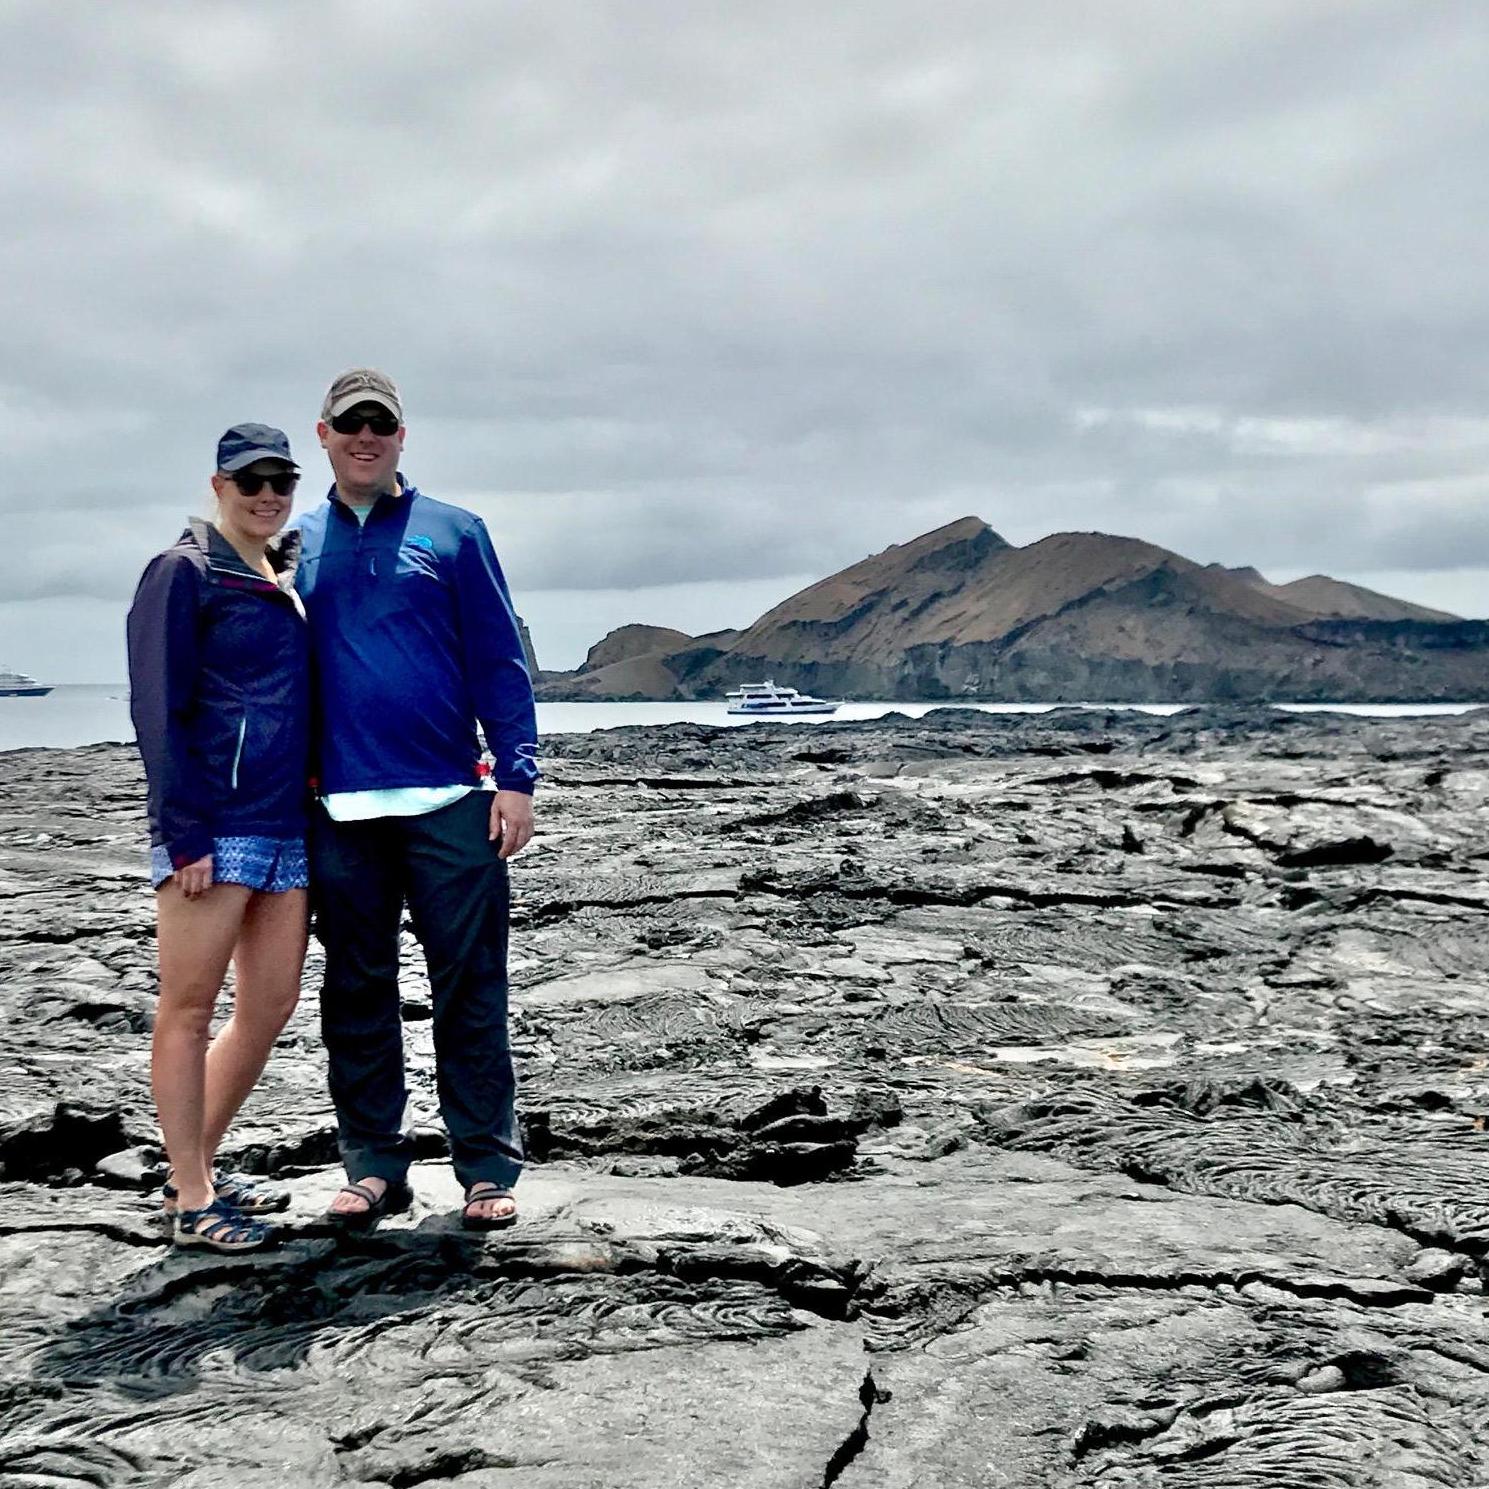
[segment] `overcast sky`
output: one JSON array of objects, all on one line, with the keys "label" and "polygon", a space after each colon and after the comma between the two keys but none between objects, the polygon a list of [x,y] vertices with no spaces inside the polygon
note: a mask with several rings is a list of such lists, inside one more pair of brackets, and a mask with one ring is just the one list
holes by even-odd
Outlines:
[{"label": "overcast sky", "polygon": [[1489,15],[1480,0],[1040,0],[526,3],[0,0],[0,421],[6,441],[0,496],[12,549],[0,586],[0,660],[54,681],[122,678],[122,617],[142,563],[208,505],[216,436],[240,418],[283,425],[308,472],[301,504],[323,500],[326,469],[312,430],[324,384],[345,365],[377,364],[402,384],[410,427],[404,470],[423,489],[485,516],[545,667],[572,666],[606,629],[632,619],[699,630],[744,623],[809,580],[951,519],[976,513],[1017,544],[1070,528],[1132,534],[1208,563],[1253,564],[1278,581],[1321,570],[1467,615],[1489,615]]}]

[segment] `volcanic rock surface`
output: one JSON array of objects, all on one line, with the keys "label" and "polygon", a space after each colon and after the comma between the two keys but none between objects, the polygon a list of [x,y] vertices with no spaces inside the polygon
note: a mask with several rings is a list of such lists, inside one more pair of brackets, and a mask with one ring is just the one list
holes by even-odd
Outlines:
[{"label": "volcanic rock surface", "polygon": [[159,1222],[147,1058],[154,986],[151,897],[143,879],[143,778],[125,746],[0,755],[0,1484],[23,1486],[757,1486],[1159,1486],[1184,1489],[1373,1485],[1418,1489],[1489,1484],[1489,1326],[1479,1269],[1489,1245],[1489,716],[1383,721],[1200,709],[1168,718],[1076,711],[1006,718],[949,710],[920,721],[613,731],[546,741],[538,839],[514,867],[513,1020],[529,1149],[521,1226],[490,1238],[461,1233],[434,1102],[427,984],[410,935],[404,1004],[421,1162],[415,1211],[358,1240],[329,1236],[317,1216],[338,1181],[315,1017],[316,955],[302,1004],[230,1141],[232,1162],[293,1192],[282,1245],[243,1259],[172,1253]]}]

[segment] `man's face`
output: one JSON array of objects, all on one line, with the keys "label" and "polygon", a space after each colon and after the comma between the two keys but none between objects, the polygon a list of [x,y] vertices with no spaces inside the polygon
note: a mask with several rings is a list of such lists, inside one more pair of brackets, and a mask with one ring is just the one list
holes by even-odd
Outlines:
[{"label": "man's face", "polygon": [[339,494],[345,499],[360,503],[395,489],[396,473],[406,433],[383,404],[367,400],[329,421],[318,422],[317,434],[332,466]]}]

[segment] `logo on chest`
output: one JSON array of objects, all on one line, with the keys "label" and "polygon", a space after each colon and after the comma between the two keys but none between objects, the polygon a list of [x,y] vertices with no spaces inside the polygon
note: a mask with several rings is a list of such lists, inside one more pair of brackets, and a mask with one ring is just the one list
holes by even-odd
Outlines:
[{"label": "logo on chest", "polygon": [[410,535],[403,538],[397,553],[396,574],[401,577],[438,580],[440,576],[440,564],[431,538],[424,535]]}]

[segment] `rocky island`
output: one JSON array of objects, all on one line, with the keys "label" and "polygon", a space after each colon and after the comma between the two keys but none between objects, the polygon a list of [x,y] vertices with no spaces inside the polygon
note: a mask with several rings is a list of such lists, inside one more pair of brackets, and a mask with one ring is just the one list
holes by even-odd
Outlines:
[{"label": "rocky island", "polygon": [[1010,544],[978,518],[968,517],[864,560],[791,596],[745,629],[693,637],[651,626],[623,626],[596,645],[576,672],[541,674],[538,696],[552,700],[714,698],[742,682],[765,678],[831,697],[901,700],[1176,702],[1368,702],[1489,700],[1489,621],[1466,620],[1319,575],[1276,586],[1254,569],[1204,566],[1150,543],[1099,533],[1058,533],[1022,548]]},{"label": "rocky island", "polygon": [[304,1000],[231,1141],[233,1162],[292,1190],[286,1240],[273,1252],[238,1259],[172,1253],[159,1220],[147,1067],[154,978],[151,899],[143,879],[142,772],[125,746],[0,754],[0,1255],[0,1481],[8,1485],[604,1489],[974,1486],[1388,1486],[1405,1489],[1489,1483],[1489,1329],[1480,1271],[1489,1245],[1489,714],[1383,721],[1199,708],[1167,718],[1072,710],[1011,718],[957,710],[860,724],[618,730],[546,740],[539,839],[515,867],[514,1020],[529,1152],[521,1226],[489,1238],[461,1233],[433,1102],[428,990],[411,955],[403,995],[422,1163],[415,1211],[360,1239],[329,1236],[317,1217],[337,1181],[310,964]]}]

